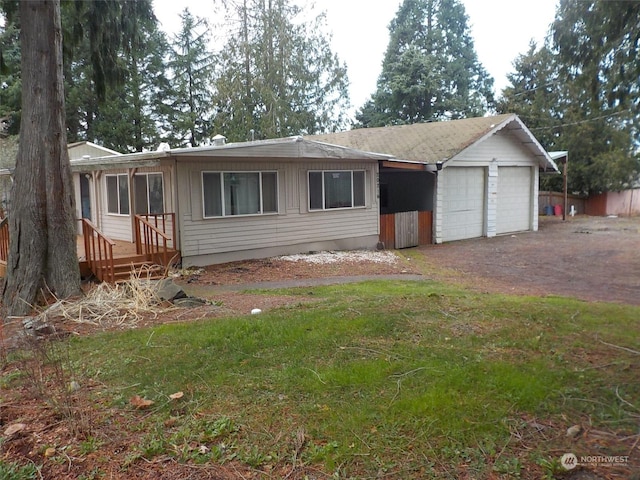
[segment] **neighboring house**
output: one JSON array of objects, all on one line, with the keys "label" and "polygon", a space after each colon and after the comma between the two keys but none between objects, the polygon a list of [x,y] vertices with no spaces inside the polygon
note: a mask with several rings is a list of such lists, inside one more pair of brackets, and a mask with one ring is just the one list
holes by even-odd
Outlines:
[{"label": "neighboring house", "polygon": [[175,218],[175,247],[181,251],[183,266],[200,266],[231,261],[318,250],[372,248],[377,245],[379,231],[378,162],[390,159],[388,155],[371,153],[297,137],[251,142],[225,144],[219,136],[214,146],[128,154],[119,154],[88,143],[73,145],[69,148],[78,206],[78,215],[90,219],[107,238],[134,241],[134,214],[171,215],[169,222]]},{"label": "neighboring house", "polygon": [[380,193],[381,213],[397,213],[411,211],[433,211],[433,239],[434,243],[511,233],[538,230],[538,187],[540,170],[558,170],[554,162],[521,120],[514,113],[497,116],[354,130],[338,133],[305,137],[312,139],[366,151],[386,153],[396,158],[380,162]]}]

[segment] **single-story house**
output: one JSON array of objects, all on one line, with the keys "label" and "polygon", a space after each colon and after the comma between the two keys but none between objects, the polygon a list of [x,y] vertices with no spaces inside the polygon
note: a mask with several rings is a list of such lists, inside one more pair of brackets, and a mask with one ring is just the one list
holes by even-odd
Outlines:
[{"label": "single-story house", "polygon": [[[104,237],[138,243],[143,235],[169,237],[170,248],[179,251],[185,267],[321,250],[373,248],[380,243],[397,248],[538,229],[538,182],[540,170],[558,170],[555,164],[517,115],[510,115],[356,130],[332,134],[227,144],[219,135],[211,146],[175,149],[166,147],[153,152],[121,154],[86,141],[70,145],[69,150],[77,201],[77,218],[87,218]],[[140,215],[152,226],[140,224]]]},{"label": "single-story house", "polygon": [[306,138],[366,151],[386,153],[394,157],[380,162],[380,202],[381,214],[393,214],[411,211],[432,212],[434,243],[526,231],[536,231],[538,227],[538,188],[540,171],[558,171],[557,166],[524,123],[514,113],[496,116],[353,130],[330,134],[311,136]]},{"label": "single-story house", "polygon": [[86,142],[69,147],[78,207],[78,216],[90,219],[100,232],[112,239],[134,241],[135,214],[154,216],[169,224],[163,231],[176,231],[171,245],[180,251],[183,266],[201,266],[232,261],[320,250],[374,248],[378,242],[379,222],[378,180],[379,162],[391,159],[390,155],[367,152],[296,136],[287,138],[239,143],[224,143],[224,137],[217,137],[212,146],[175,149],[164,148],[154,152],[119,154]]}]

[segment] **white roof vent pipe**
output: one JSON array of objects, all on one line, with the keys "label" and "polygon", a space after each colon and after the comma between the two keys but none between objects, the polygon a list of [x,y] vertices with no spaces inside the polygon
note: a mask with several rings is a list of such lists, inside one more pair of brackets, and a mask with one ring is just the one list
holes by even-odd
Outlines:
[{"label": "white roof vent pipe", "polygon": [[226,137],[222,135],[218,134],[212,138],[214,146],[224,146],[226,143]]}]

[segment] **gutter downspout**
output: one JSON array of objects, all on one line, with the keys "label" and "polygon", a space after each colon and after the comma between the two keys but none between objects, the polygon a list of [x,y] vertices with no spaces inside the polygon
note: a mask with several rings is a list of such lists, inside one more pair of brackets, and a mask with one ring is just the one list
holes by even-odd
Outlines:
[{"label": "gutter downspout", "polygon": [[175,250],[180,250],[181,242],[181,220],[179,204],[179,184],[177,176],[177,157],[173,156],[173,163],[171,169],[171,191],[173,208],[175,215],[175,238],[173,240]]}]

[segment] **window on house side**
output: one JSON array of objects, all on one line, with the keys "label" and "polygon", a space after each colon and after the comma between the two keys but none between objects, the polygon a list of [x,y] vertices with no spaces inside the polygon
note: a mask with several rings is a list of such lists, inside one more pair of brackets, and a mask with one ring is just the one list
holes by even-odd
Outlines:
[{"label": "window on house side", "polygon": [[365,206],[365,171],[311,171],[309,174],[309,210],[317,210],[341,208],[352,208]]},{"label": "window on house side", "polygon": [[205,218],[228,216],[253,215],[277,213],[277,172],[202,172],[203,200],[203,210]]},{"label": "window on house side", "polygon": [[119,174],[117,175],[106,175],[107,195],[107,211],[111,214],[129,215],[129,195],[128,178],[127,174]]},{"label": "window on house side", "polygon": [[144,174],[137,174],[134,176],[135,188],[135,210],[137,214],[159,214],[164,213],[164,202],[163,179],[162,173],[146,173]]}]

